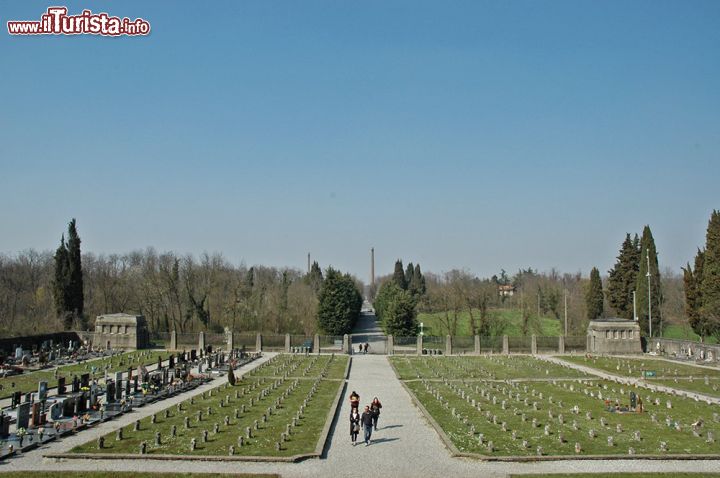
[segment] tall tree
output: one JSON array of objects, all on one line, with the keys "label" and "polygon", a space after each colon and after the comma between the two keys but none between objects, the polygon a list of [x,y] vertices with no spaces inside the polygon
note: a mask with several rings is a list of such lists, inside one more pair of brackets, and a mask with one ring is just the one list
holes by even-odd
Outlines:
[{"label": "tall tree", "polygon": [[309,272],[306,276],[306,282],[312,289],[317,295],[321,288],[323,281],[323,277],[322,272],[317,261],[314,261]]},{"label": "tall tree", "polygon": [[69,224],[68,229],[67,255],[68,259],[68,277],[67,292],[68,303],[66,304],[67,310],[73,314],[75,319],[80,327],[84,328],[85,324],[84,315],[84,301],[83,278],[81,252],[80,245],[81,241],[77,231],[76,220],[73,218]]},{"label": "tall tree", "polygon": [[330,335],[341,335],[350,333],[360,313],[362,302],[362,297],[356,286],[355,282],[349,274],[344,275],[332,268],[327,268],[324,281],[319,295],[318,314],[318,326],[326,333]]},{"label": "tall tree", "polygon": [[[662,320],[662,313],[661,308],[662,300],[661,279],[658,264],[657,253],[653,237],[650,228],[646,225],[643,230],[642,237],[640,243],[640,250],[639,267],[635,284],[637,309],[639,319],[639,323],[642,333],[649,333],[649,324],[648,319],[651,312],[652,315],[652,332],[653,336],[660,335]],[[650,301],[648,295],[648,278],[650,282]]]},{"label": "tall tree", "polygon": [[398,259],[395,264],[394,271],[392,279],[399,288],[406,290],[407,288],[407,283],[405,279],[405,273],[403,269],[403,265],[402,260]]},{"label": "tall tree", "polygon": [[586,293],[586,298],[587,316],[588,320],[595,320],[603,316],[604,300],[602,282],[600,277],[599,270],[594,266],[590,274],[590,281]]},{"label": "tall tree", "polygon": [[720,335],[720,211],[713,210],[708,225],[706,239],[706,243],[702,273],[702,281],[700,285],[700,291],[702,303],[700,308],[700,312],[706,322],[706,326],[715,336]]},{"label": "tall tree", "polygon": [[636,233],[633,240],[628,233],[622,245],[615,266],[609,271],[608,282],[608,297],[610,305],[618,316],[627,319],[633,319],[633,292],[636,287],[639,265],[640,254],[639,247],[639,239]]},{"label": "tall tree", "polygon": [[405,270],[405,280],[406,288],[409,289],[411,285],[414,272],[414,266],[412,262],[409,262]]},{"label": "tall tree", "polygon": [[415,297],[424,295],[426,291],[425,279],[421,272],[420,265],[416,264],[413,270],[413,273],[411,279],[408,283],[408,290]]},{"label": "tall tree", "polygon": [[64,328],[69,330],[72,326],[72,316],[69,316],[69,324],[66,312],[68,309],[67,305],[68,301],[67,294],[67,285],[69,281],[68,272],[68,253],[63,233],[61,238],[61,242],[54,255],[54,263],[55,269],[52,284],[53,296],[55,308],[56,316],[62,319]]},{"label": "tall tree", "polygon": [[703,318],[701,311],[702,307],[702,294],[701,290],[703,275],[703,271],[705,252],[699,248],[694,261],[694,268],[688,263],[683,270],[683,277],[685,297],[685,311],[690,325],[695,332],[703,339],[712,332],[708,330],[707,323]]}]

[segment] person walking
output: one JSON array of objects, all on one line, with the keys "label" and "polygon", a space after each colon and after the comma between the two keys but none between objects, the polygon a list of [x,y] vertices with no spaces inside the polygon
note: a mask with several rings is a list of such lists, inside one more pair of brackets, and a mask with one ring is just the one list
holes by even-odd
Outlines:
[{"label": "person walking", "polygon": [[379,419],[380,411],[382,405],[378,398],[379,397],[374,397],[372,403],[371,401],[370,409],[372,416],[373,427],[376,432],[378,430],[377,425]]},{"label": "person walking", "polygon": [[359,413],[357,408],[352,408],[350,415],[350,432],[351,440],[354,447],[357,442],[357,437],[359,433],[360,429],[360,419],[361,417]]},{"label": "person walking", "polygon": [[367,354],[369,346],[369,344],[367,341],[364,345],[364,354]]},{"label": "person walking", "polygon": [[359,408],[359,404],[360,398],[357,392],[353,391],[352,392],[349,398],[350,403],[351,407],[351,413],[354,409],[356,412]]},{"label": "person walking", "polygon": [[361,423],[363,427],[364,433],[364,439],[366,446],[369,446],[373,429],[373,423],[372,414],[368,405],[366,405],[363,413],[360,418]]}]

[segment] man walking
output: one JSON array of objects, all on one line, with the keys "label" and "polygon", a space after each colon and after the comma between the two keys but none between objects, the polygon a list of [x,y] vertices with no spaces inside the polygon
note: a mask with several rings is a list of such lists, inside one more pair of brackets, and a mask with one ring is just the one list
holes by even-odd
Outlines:
[{"label": "man walking", "polygon": [[363,427],[364,433],[364,439],[366,446],[369,446],[370,442],[371,435],[373,430],[373,417],[369,406],[366,405],[363,413],[360,419]]}]

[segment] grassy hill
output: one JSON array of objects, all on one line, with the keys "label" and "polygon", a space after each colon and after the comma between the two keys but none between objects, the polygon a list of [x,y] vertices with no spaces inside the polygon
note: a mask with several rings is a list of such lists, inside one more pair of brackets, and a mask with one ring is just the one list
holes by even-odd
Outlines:
[{"label": "grassy hill", "polygon": [[[505,322],[506,326],[504,333],[509,336],[522,336],[522,319],[520,310],[506,309],[494,309],[490,311],[492,317]],[[444,313],[419,313],[417,319],[419,324],[422,321],[424,334],[432,336],[444,336],[449,333],[444,323]],[[541,317],[536,321],[537,325],[536,335],[541,336],[561,336],[563,327],[562,322],[557,320],[553,317]],[[457,329],[456,335],[467,336],[472,335],[470,324],[470,316],[466,310],[458,314]],[[473,315],[477,321],[480,315],[479,310],[473,310]]]}]

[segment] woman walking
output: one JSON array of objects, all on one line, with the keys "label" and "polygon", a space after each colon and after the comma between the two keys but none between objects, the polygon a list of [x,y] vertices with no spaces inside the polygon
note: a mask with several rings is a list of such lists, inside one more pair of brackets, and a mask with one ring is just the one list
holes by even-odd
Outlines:
[{"label": "woman walking", "polygon": [[373,427],[376,432],[378,430],[377,425],[379,419],[380,411],[382,405],[379,400],[378,397],[374,397],[372,403],[371,401],[370,409],[372,416]]},{"label": "woman walking", "polygon": [[351,440],[354,447],[357,443],[357,439],[360,429],[360,415],[357,408],[352,408],[350,415],[350,432]]},{"label": "woman walking", "polygon": [[349,398],[351,407],[351,413],[352,411],[353,410],[358,410],[359,406],[360,396],[354,391],[353,390]]}]

